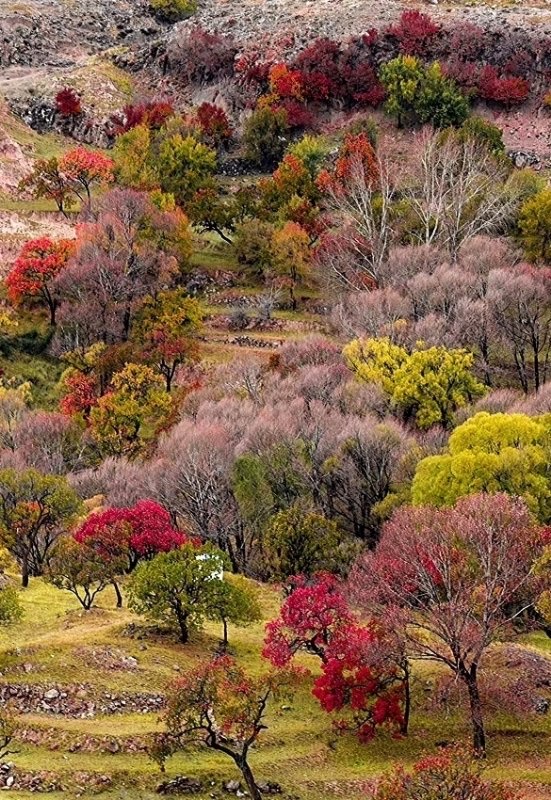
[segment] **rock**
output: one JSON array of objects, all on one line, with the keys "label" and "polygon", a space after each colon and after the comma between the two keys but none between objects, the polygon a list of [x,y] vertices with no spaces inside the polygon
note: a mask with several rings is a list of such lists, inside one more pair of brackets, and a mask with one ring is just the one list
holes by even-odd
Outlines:
[{"label": "rock", "polygon": [[261,793],[267,795],[271,795],[282,794],[282,788],[279,783],[273,782],[264,782],[258,784],[258,788]]},{"label": "rock", "polygon": [[60,693],[57,689],[53,688],[44,693],[43,698],[48,701],[55,700],[60,697]]},{"label": "rock", "polygon": [[168,781],[163,782],[158,785],[156,789],[156,793],[168,795],[175,794],[191,794],[200,793],[202,790],[202,783],[198,779],[181,776]]},{"label": "rock", "polygon": [[223,789],[227,792],[237,794],[241,789],[241,783],[237,780],[230,780],[223,784]]}]

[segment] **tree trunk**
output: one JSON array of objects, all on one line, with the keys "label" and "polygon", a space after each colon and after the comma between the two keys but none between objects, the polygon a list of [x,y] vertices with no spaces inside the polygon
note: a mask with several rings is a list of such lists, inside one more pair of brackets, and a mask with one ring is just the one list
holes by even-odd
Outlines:
[{"label": "tree trunk", "polygon": [[262,795],[257,786],[251,769],[247,762],[245,757],[241,758],[243,759],[235,760],[242,774],[247,786],[250,795],[253,800],[262,800]]},{"label": "tree trunk", "polygon": [[222,619],[223,627],[223,631],[222,648],[223,652],[226,652],[228,645],[228,625],[227,620],[225,617]]},{"label": "tree trunk", "polygon": [[117,601],[116,606],[118,608],[122,608],[123,604],[123,598],[120,589],[116,580],[112,580],[112,584],[115,591]]},{"label": "tree trunk", "polygon": [[404,684],[404,708],[403,721],[399,732],[406,737],[408,733],[411,708],[411,695],[410,676],[409,663],[406,658],[401,666],[404,672],[403,686]]},{"label": "tree trunk", "polygon": [[473,748],[476,753],[484,756],[486,752],[486,741],[481,701],[479,692],[477,676],[477,668],[474,664],[469,671],[464,670],[461,674],[467,686],[468,691],[473,732]]},{"label": "tree trunk", "polygon": [[21,569],[22,577],[22,587],[27,588],[29,584],[29,568],[27,556],[22,559]]},{"label": "tree trunk", "polygon": [[178,603],[175,608],[175,613],[177,618],[178,624],[180,631],[180,639],[181,643],[186,644],[189,639],[188,615],[184,613],[182,609],[180,604]]}]

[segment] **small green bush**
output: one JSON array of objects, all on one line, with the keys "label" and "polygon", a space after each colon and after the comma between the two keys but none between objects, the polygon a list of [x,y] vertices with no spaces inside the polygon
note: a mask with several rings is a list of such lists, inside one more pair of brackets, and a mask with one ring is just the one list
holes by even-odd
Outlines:
[{"label": "small green bush", "polygon": [[4,588],[0,589],[0,625],[9,625],[20,621],[23,615],[23,610],[20,603],[19,597],[19,593],[15,587],[7,584]]},{"label": "small green bush", "polygon": [[197,12],[197,0],[150,0],[151,7],[156,16],[161,19],[168,22],[176,22],[188,18]]}]

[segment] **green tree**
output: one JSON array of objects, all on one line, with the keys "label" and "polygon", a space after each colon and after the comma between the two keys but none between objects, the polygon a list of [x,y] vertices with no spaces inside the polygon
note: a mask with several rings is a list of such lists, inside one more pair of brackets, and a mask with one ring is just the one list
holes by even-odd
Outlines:
[{"label": "green tree", "polygon": [[551,188],[545,188],[526,201],[521,208],[519,219],[520,238],[525,250],[526,256],[531,260],[551,263]]},{"label": "green tree", "polygon": [[387,338],[382,339],[354,340],[344,348],[343,353],[349,366],[361,380],[378,384],[391,397],[392,401],[402,412],[406,420],[414,419],[419,428],[428,428],[437,423],[449,428],[452,424],[455,411],[483,394],[486,388],[471,374],[474,356],[465,350],[440,347],[417,349],[410,353],[404,348],[394,344]]},{"label": "green tree", "polygon": [[379,77],[387,92],[386,111],[392,116],[396,117],[399,127],[405,122],[413,123],[431,123],[437,127],[457,126],[462,124],[468,116],[469,110],[468,102],[452,80],[445,77],[438,62],[426,67],[414,56],[402,55],[383,65]]},{"label": "green tree", "polygon": [[216,582],[217,591],[214,597],[212,607],[209,613],[209,618],[222,622],[223,628],[222,649],[226,651],[228,644],[228,624],[231,623],[239,627],[244,627],[261,620],[262,616],[259,600],[259,593],[254,583],[243,576],[226,573],[223,580]]},{"label": "green tree", "polygon": [[233,244],[236,257],[238,262],[251,277],[257,279],[262,279],[270,268],[273,259],[271,245],[274,228],[270,223],[255,219],[244,221],[237,229]]},{"label": "green tree", "polygon": [[85,543],[77,542],[71,535],[58,538],[52,550],[48,563],[47,578],[56,587],[70,592],[76,597],[84,610],[88,610],[93,606],[97,596],[113,583],[117,575],[123,573],[125,566],[125,560],[120,554],[118,558],[107,558],[105,553],[100,553],[97,548]]},{"label": "green tree", "polygon": [[107,455],[132,457],[138,454],[148,442],[152,441],[160,428],[166,421],[172,410],[172,401],[166,392],[162,378],[149,366],[130,363],[122,370],[114,375],[111,382],[111,390],[101,397],[90,413],[90,426],[92,435],[103,453]]},{"label": "green tree", "polygon": [[187,296],[183,289],[163,291],[145,300],[135,327],[135,336],[141,344],[146,360],[154,364],[165,379],[167,393],[171,391],[172,382],[177,369],[182,363],[195,361],[198,356],[197,345],[195,338],[199,332],[204,314],[200,302]]},{"label": "green tree", "polygon": [[21,569],[23,587],[28,586],[29,576],[38,576],[42,574],[51,549],[59,534],[73,523],[82,509],[81,501],[64,477],[45,475],[33,469],[20,470],[6,469],[0,471],[0,541],[17,561]]},{"label": "green tree", "polygon": [[153,620],[178,627],[181,643],[188,643],[190,629],[200,627],[205,619],[216,615],[219,598],[219,585],[222,580],[222,570],[225,563],[225,556],[221,551],[208,543],[199,547],[192,543],[186,543],[179,549],[157,555],[150,561],[142,562],[132,575],[128,588],[130,608],[139,614],[145,615]]},{"label": "green tree", "polygon": [[263,546],[271,578],[278,580],[284,580],[295,575],[303,575],[310,576],[319,571],[335,572],[342,564],[343,557],[339,548],[341,541],[336,523],[313,511],[306,509],[303,504],[299,503],[288,509],[278,512],[268,522],[263,540]]},{"label": "green tree", "polygon": [[463,140],[468,141],[472,139],[476,140],[489,149],[496,157],[505,154],[505,144],[503,140],[503,132],[499,127],[480,116],[476,115],[470,115],[463,123],[457,133],[458,137]]},{"label": "green tree", "polygon": [[208,183],[215,171],[217,158],[214,150],[199,142],[191,135],[183,136],[178,133],[161,140],[156,155],[156,168],[162,190],[173,194],[179,204],[184,205],[192,198],[195,193]]},{"label": "green tree", "polygon": [[253,164],[262,169],[272,169],[282,158],[288,143],[289,125],[288,127],[287,112],[283,109],[274,109],[268,106],[260,105],[245,122],[243,137],[246,158]]},{"label": "green tree", "polygon": [[446,453],[425,458],[418,464],[412,484],[412,500],[415,505],[452,505],[458,498],[482,491],[490,493],[503,492],[522,497],[532,512],[543,522],[551,520],[551,485],[547,468],[551,459],[551,434],[549,417],[533,418],[523,414],[512,414],[480,412],[455,429],[450,437]]},{"label": "green tree", "polygon": [[148,190],[155,188],[157,180],[151,157],[152,131],[147,125],[138,125],[122,135],[118,136],[112,151],[115,164],[115,173],[118,184],[130,188]]}]

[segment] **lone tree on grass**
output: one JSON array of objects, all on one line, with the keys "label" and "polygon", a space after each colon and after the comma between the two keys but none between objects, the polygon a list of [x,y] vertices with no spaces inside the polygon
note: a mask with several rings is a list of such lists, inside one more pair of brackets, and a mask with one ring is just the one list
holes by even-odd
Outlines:
[{"label": "lone tree on grass", "polygon": [[294,672],[280,670],[255,677],[250,676],[228,656],[222,656],[201,664],[171,685],[167,695],[167,706],[164,718],[166,731],[157,736],[150,752],[163,771],[166,759],[181,749],[199,744],[229,756],[241,772],[252,800],[263,800],[258,787],[248,760],[250,750],[265,727],[265,715],[270,699],[278,700],[289,697],[292,691]]}]

